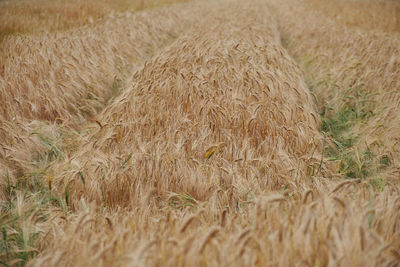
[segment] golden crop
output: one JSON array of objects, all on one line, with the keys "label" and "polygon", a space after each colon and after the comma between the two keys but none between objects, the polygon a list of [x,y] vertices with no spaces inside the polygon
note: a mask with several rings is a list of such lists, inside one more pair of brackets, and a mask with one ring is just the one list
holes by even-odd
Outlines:
[{"label": "golden crop", "polygon": [[[400,43],[397,27],[397,2],[355,0],[364,4],[358,9],[353,3],[312,0],[297,1],[291,0],[206,0],[172,4],[168,1],[123,1],[124,5],[102,0],[91,8],[94,21],[85,17],[86,8],[78,9],[79,0],[54,2],[46,6],[47,0],[38,0],[43,5],[39,22],[30,24],[29,35],[22,29],[29,24],[21,20],[13,31],[4,29],[0,47],[0,170],[1,232],[0,261],[9,265],[50,266],[316,266],[395,266],[400,264],[400,196],[399,192],[400,142]],[[3,14],[15,18],[29,12],[28,2],[0,2]],[[63,5],[68,5],[77,17],[54,15]],[[382,23],[368,29],[370,13]]]}]

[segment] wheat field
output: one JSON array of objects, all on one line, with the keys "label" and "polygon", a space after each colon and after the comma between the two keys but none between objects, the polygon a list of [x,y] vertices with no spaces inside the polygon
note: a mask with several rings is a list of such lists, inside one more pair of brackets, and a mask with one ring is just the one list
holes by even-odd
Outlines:
[{"label": "wheat field", "polygon": [[151,0],[86,1],[80,0],[0,0],[0,228],[0,264],[7,266],[400,266],[400,8],[398,0],[329,1],[325,0],[199,0],[195,1]]}]

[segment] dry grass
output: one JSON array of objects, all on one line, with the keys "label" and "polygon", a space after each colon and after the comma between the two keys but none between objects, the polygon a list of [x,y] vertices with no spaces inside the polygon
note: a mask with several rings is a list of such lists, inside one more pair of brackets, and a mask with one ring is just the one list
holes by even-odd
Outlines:
[{"label": "dry grass", "polygon": [[134,11],[146,9],[168,4],[175,2],[183,2],[186,0],[153,0],[149,1],[141,0],[97,0],[93,1],[75,0],[37,0],[33,1],[27,0],[6,0],[0,2],[0,40],[5,36],[12,34],[21,34],[34,33],[40,31],[62,31],[94,23],[99,19],[103,18],[112,13],[116,13],[126,11]]},{"label": "dry grass", "polygon": [[354,27],[369,31],[373,30],[377,32],[385,32],[391,34],[398,34],[400,31],[400,2],[396,0],[355,0],[351,1],[341,0],[336,1],[322,0],[305,0],[304,2],[311,4],[313,8],[320,10],[330,17],[336,19],[340,22],[345,24],[350,27]]},{"label": "dry grass", "polygon": [[[360,161],[364,154],[369,154],[375,158],[385,161],[387,166],[385,177],[398,178],[400,163],[400,156],[398,147],[400,114],[398,111],[400,79],[400,41],[396,35],[379,34],[373,30],[360,32],[355,29],[346,27],[336,21],[326,17],[323,13],[311,9],[306,5],[292,5],[288,2],[279,6],[275,5],[277,15],[290,14],[296,18],[281,20],[281,29],[284,42],[290,51],[306,72],[306,80],[316,99],[319,111],[326,119],[327,128],[334,127],[334,124],[347,124],[341,131],[338,141],[343,143],[335,147],[343,150],[351,144],[349,153],[355,156],[356,161]],[[300,15],[302,24],[296,23]],[[380,175],[379,171],[370,175]],[[341,162],[347,165],[351,162]]]},{"label": "dry grass", "polygon": [[[0,101],[5,104],[0,111],[1,221],[2,239],[0,261],[11,265],[27,263],[31,266],[144,266],[293,266],[395,266],[399,264],[400,238],[399,152],[397,148],[399,128],[399,41],[394,31],[376,28],[371,32],[365,29],[363,10],[355,27],[321,11],[323,0],[308,3],[290,0],[268,1],[209,0],[169,6],[143,12],[115,14],[93,24],[63,32],[6,37],[1,46]],[[346,4],[340,1],[334,8],[344,8]],[[386,24],[393,26],[394,20],[388,19]],[[355,179],[343,180],[344,175]]]}]

